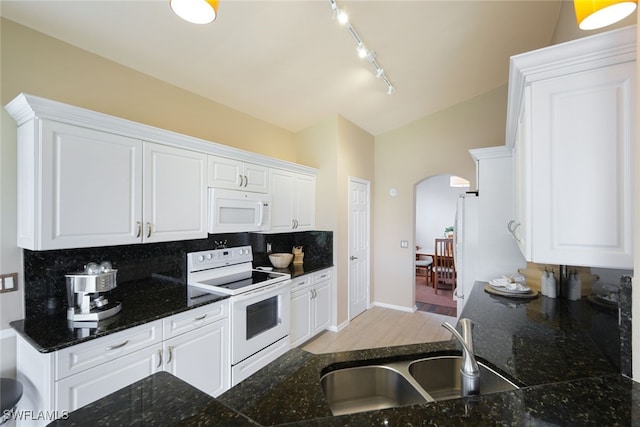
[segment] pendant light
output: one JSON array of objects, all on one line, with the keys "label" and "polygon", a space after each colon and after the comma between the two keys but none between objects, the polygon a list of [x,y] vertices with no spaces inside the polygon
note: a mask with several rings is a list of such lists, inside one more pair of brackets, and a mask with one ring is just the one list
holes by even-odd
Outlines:
[{"label": "pendant light", "polygon": [[612,24],[621,20],[634,12],[637,6],[637,0],[574,0],[574,6],[578,25],[581,30],[591,30],[601,28]]},{"label": "pendant light", "polygon": [[218,0],[169,0],[172,10],[181,18],[191,23],[200,24],[207,24],[213,21],[217,17]]}]

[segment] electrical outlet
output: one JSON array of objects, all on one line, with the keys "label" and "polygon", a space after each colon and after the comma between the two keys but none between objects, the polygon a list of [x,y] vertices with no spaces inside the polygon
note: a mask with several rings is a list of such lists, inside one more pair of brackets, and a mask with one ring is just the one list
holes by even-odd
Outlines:
[{"label": "electrical outlet", "polygon": [[404,240],[401,240],[400,244],[401,246],[401,248],[408,248],[408,241]]},{"label": "electrical outlet", "polygon": [[18,281],[17,283],[18,273],[12,273],[0,275],[0,293],[15,291],[18,289]]},{"label": "electrical outlet", "polygon": [[272,247],[271,243],[266,243],[266,251],[267,253],[271,253],[272,251]]}]

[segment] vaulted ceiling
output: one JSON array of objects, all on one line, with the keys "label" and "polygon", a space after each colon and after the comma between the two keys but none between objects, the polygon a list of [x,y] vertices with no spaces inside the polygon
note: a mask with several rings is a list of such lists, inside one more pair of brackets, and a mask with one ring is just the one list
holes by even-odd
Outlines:
[{"label": "vaulted ceiling", "polygon": [[387,96],[387,86],[377,78],[371,64],[356,55],[356,45],[350,34],[335,20],[328,0],[302,0],[272,1],[220,0],[218,19],[207,25],[188,24],[172,13],[167,0],[87,1],[74,0],[60,1],[2,0],[0,8],[3,17],[219,103],[295,132],[314,124],[330,115],[339,114],[375,136],[506,84],[510,56],[549,45],[552,38],[562,2],[542,0],[480,1],[408,1],[384,0],[336,1],[348,13],[351,23],[368,47],[376,52],[375,56],[396,90]]}]

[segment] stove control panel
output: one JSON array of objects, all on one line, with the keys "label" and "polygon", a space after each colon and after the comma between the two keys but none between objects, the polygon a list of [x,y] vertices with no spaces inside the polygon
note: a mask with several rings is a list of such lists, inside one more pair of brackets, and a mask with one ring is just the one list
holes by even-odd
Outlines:
[{"label": "stove control panel", "polygon": [[244,263],[253,261],[252,250],[251,246],[241,246],[241,247],[218,249],[214,249],[203,251],[187,253],[187,266],[188,272],[192,272],[221,267],[236,264]]}]

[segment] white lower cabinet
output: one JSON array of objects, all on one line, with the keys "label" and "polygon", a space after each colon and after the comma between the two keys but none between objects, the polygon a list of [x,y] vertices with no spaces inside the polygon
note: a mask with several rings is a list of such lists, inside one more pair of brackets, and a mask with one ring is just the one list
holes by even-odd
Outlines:
[{"label": "white lower cabinet", "polygon": [[[17,340],[17,378],[24,386],[23,399],[19,402],[18,409],[35,413],[42,411],[55,411],[58,417],[63,416],[65,411],[72,411],[90,403],[159,371],[167,371],[204,392],[216,397],[230,387],[230,353],[229,302],[224,300],[90,341],[49,353],[40,353],[20,335]],[[18,425],[46,425],[52,419],[21,420]]]},{"label": "white lower cabinet", "polygon": [[332,269],[327,269],[316,273],[307,275],[301,276],[293,280],[291,295],[291,330],[290,334],[291,342],[291,347],[295,347],[307,341],[325,329],[330,325],[331,313],[331,285]]},{"label": "white lower cabinet", "polygon": [[164,342],[164,370],[171,373],[177,377],[206,393],[215,397],[221,394],[229,388],[230,382],[230,361],[228,349],[229,335],[229,323],[226,319],[176,337]]}]

